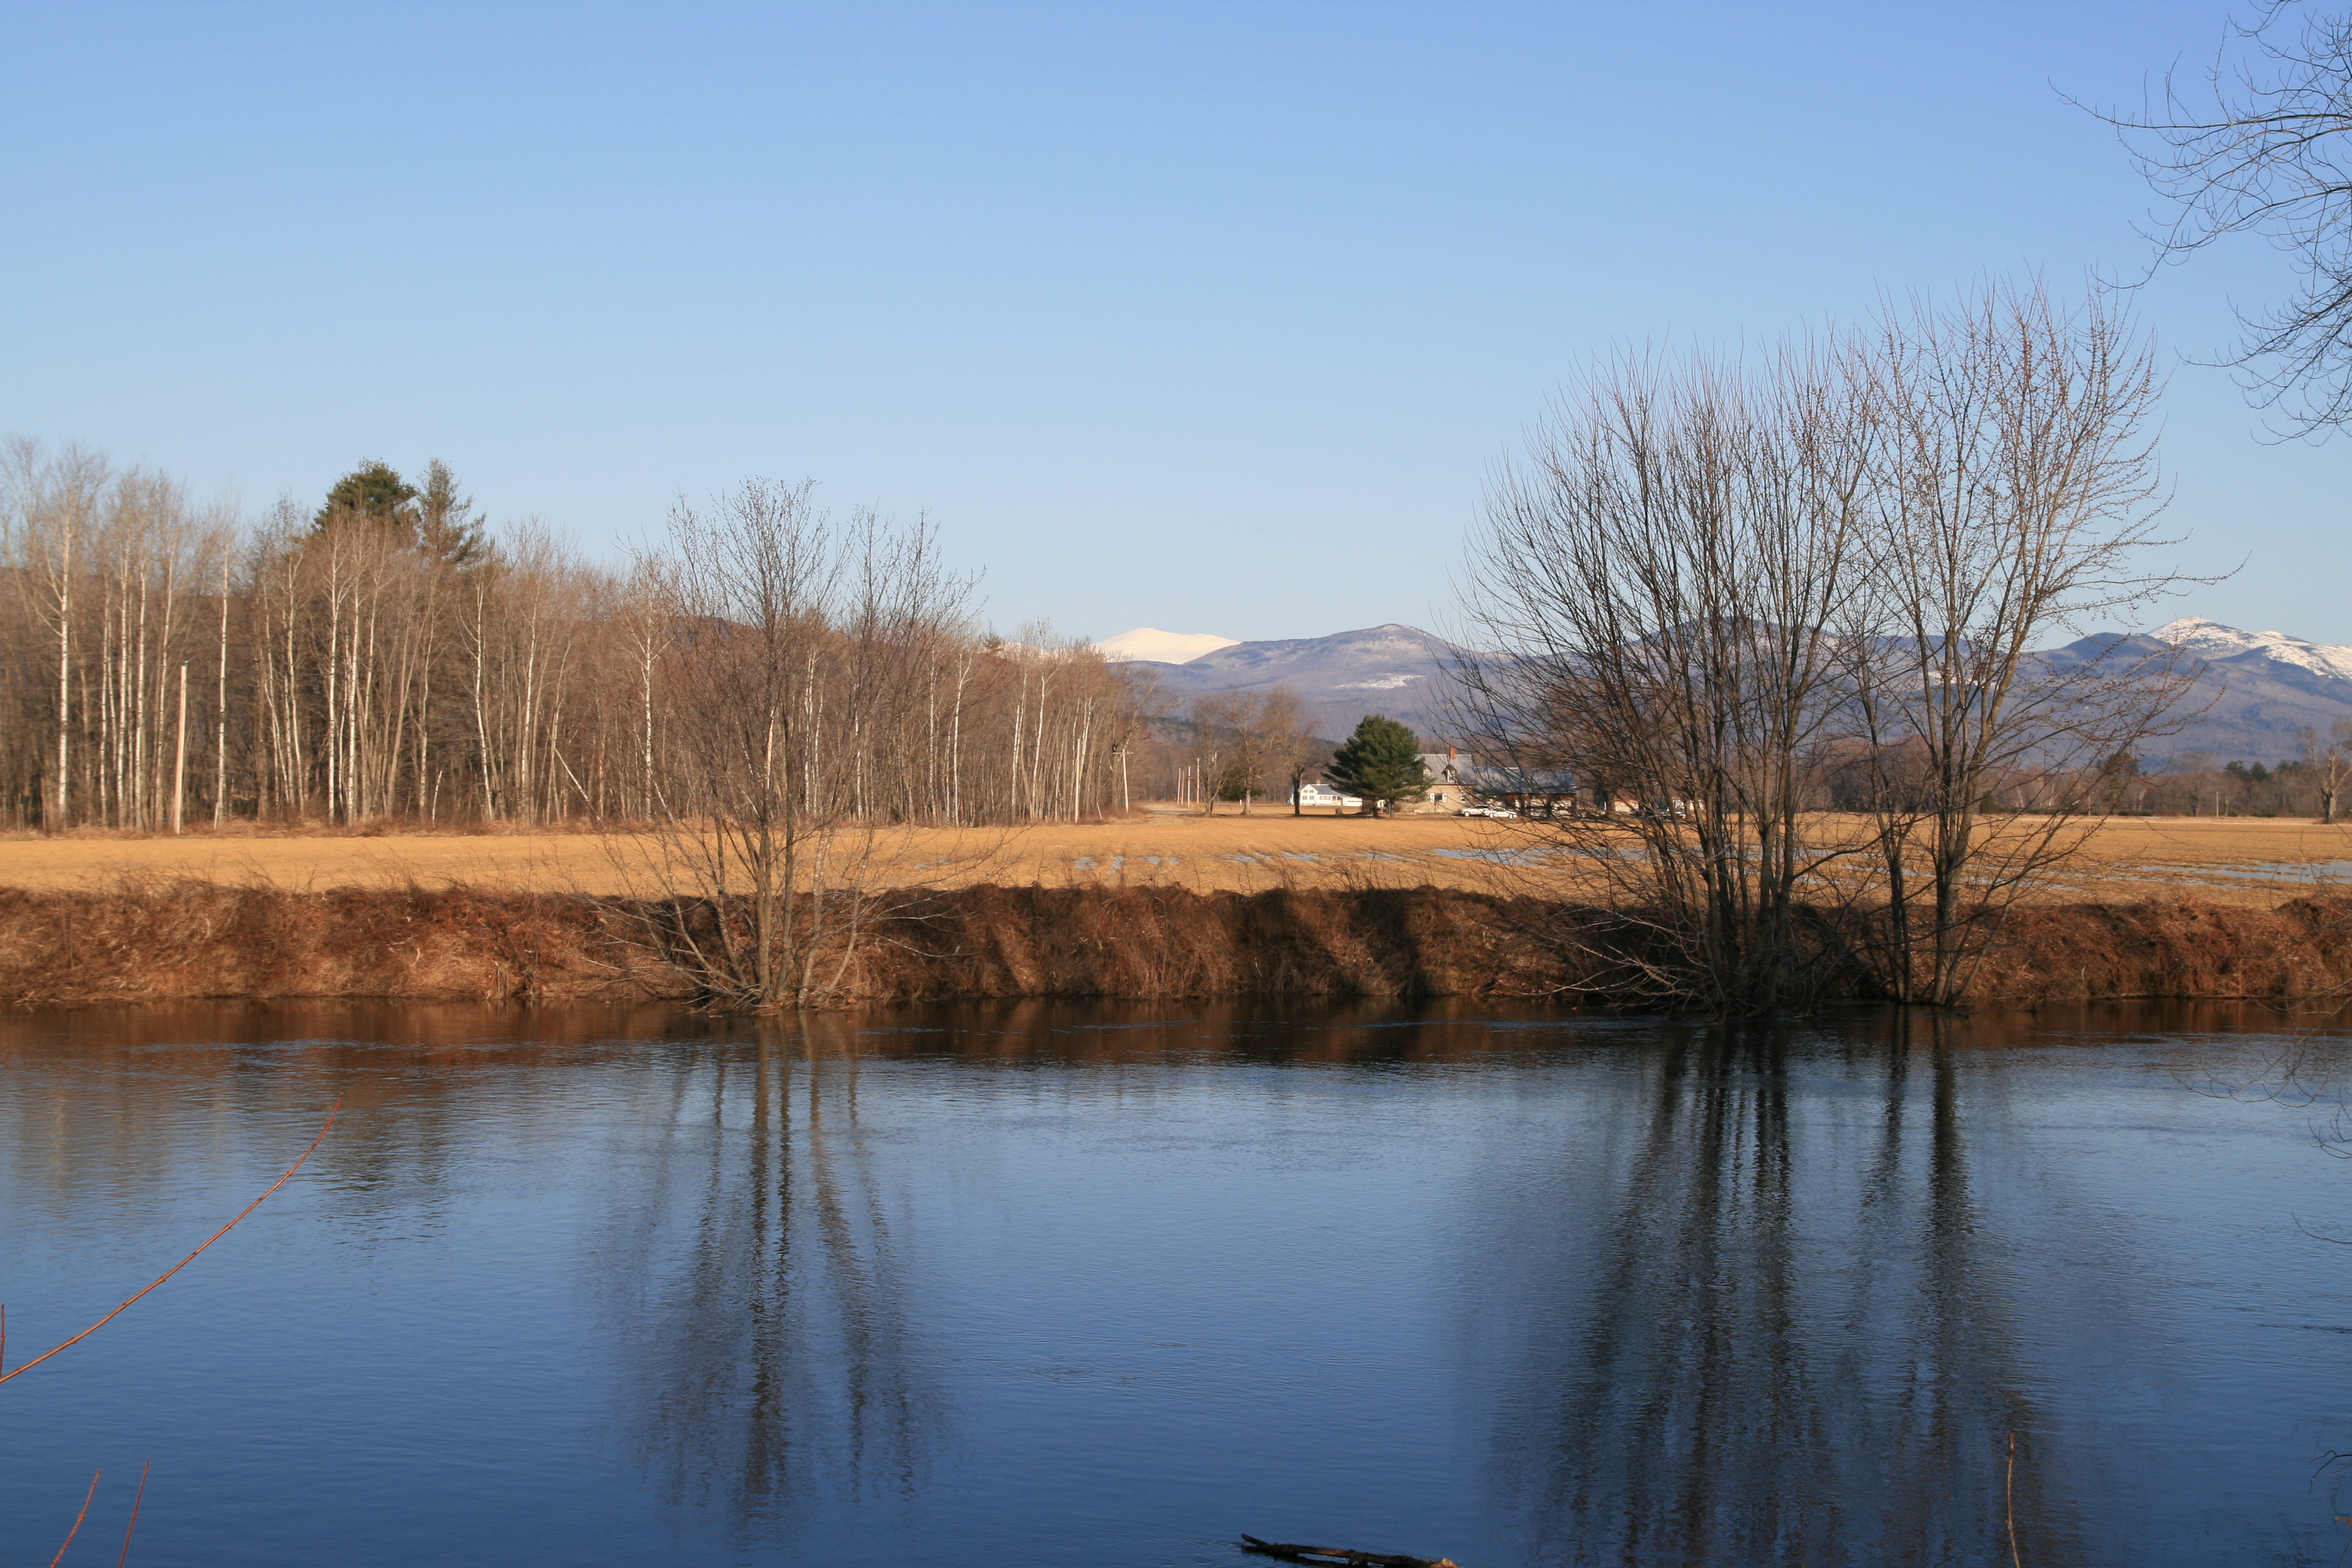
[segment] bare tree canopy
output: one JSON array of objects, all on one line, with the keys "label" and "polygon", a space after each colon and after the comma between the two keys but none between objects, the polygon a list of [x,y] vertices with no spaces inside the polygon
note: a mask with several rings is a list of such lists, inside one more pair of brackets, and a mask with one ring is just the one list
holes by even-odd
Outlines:
[{"label": "bare tree canopy", "polygon": [[2093,110],[2117,130],[2139,169],[2167,205],[2149,233],[2162,260],[2180,258],[2232,234],[2260,235],[2287,255],[2298,282],[2290,299],[2268,309],[2239,311],[2244,335],[2231,358],[2253,403],[2275,410],[2290,432],[2305,435],[2330,432],[2352,418],[2352,14],[2303,10],[2296,0],[2261,0],[2251,24],[2232,24],[2199,84],[2190,87],[2171,72],[2137,114]]},{"label": "bare tree canopy", "polygon": [[1496,477],[1468,574],[1466,645],[1494,651],[1467,669],[1468,707],[1458,721],[1482,754],[1520,769],[1574,770],[1599,815],[1555,823],[1569,849],[1609,877],[1623,916],[1647,928],[1641,942],[1659,999],[1693,1002],[1717,1015],[1764,1012],[1785,1002],[1800,969],[1796,925],[1804,877],[1838,851],[1812,841],[1798,768],[1827,736],[1839,651],[1827,628],[1845,619],[1859,578],[1862,510],[1853,501],[1868,426],[1829,362],[1791,349],[1755,370],[1701,358],[1677,364],[1642,355],[1597,370],[1529,435],[1528,456]]},{"label": "bare tree canopy", "polygon": [[2297,765],[2309,778],[2318,800],[2322,823],[2331,825],[2336,823],[2339,799],[2348,780],[2352,782],[2352,720],[2337,719],[2324,736],[2315,727],[2305,727],[2299,731]]},{"label": "bare tree canopy", "polygon": [[1465,581],[1466,698],[1456,722],[1483,754],[1509,768],[1573,774],[1581,807],[1549,824],[1556,846],[1612,883],[1614,917],[1638,934],[1610,939],[1612,955],[1633,954],[1658,995],[1726,1016],[1769,1011],[1807,995],[1826,954],[1862,967],[1898,1000],[1957,1001],[2000,911],[2080,842],[2077,826],[2106,807],[2114,763],[2162,727],[2181,686],[2173,655],[2113,637],[2067,659],[2044,650],[2049,637],[2168,592],[2182,579],[2146,562],[2162,500],[2148,426],[2158,385],[2149,353],[2098,300],[2063,307],[2037,288],[1992,285],[1951,303],[1889,307],[1873,326],[1735,360],[1632,356],[1596,370],[1530,434],[1526,458],[1496,476]]},{"label": "bare tree canopy", "polygon": [[1314,749],[1297,698],[1287,687],[1278,685],[1264,691],[1233,690],[1204,694],[1194,699],[1189,713],[1193,767],[1203,784],[1202,798],[1205,812],[1213,815],[1218,801],[1238,802],[1244,816],[1277,780],[1295,785]]}]

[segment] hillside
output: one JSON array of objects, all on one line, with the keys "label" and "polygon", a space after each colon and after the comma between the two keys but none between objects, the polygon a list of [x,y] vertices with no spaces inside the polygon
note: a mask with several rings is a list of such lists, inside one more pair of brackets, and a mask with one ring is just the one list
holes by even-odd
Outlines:
[{"label": "hillside", "polygon": [[2203,751],[2220,761],[2237,759],[2274,763],[2295,756],[2298,731],[2309,726],[2325,734],[2336,720],[2352,720],[2352,647],[2315,643],[2276,632],[2250,633],[2200,618],[2184,617],[2148,633],[2118,639],[2115,634],[2095,634],[2048,654],[2054,661],[2084,657],[2119,640],[2128,647],[2151,653],[2170,643],[2189,655],[2197,677],[2176,712],[2187,717],[2179,732],[2148,743],[2143,752],[2155,759]]},{"label": "hillside", "polygon": [[1403,721],[1429,736],[1443,731],[1446,669],[1458,650],[1432,634],[1402,624],[1390,624],[1314,638],[1238,642],[1178,664],[1138,660],[1135,667],[1155,674],[1163,689],[1183,700],[1200,693],[1235,689],[1258,690],[1285,684],[1301,700],[1317,733],[1334,738],[1346,735],[1366,713],[1378,712]]},{"label": "hillside", "polygon": [[[2195,616],[2120,639],[2147,652],[2172,643],[2194,658],[2198,676],[2179,711],[2189,716],[2179,731],[2145,748],[2152,759],[2205,751],[2218,757],[2274,763],[2295,755],[2297,731],[2311,726],[2325,733],[2336,719],[2352,720],[2352,647],[2321,644],[2273,631],[2248,632]],[[1318,734],[1344,736],[1366,712],[1381,712],[1411,724],[1427,738],[1444,734],[1447,672],[1460,651],[1433,634],[1406,625],[1391,624],[1311,638],[1235,642],[1173,662],[1139,658],[1132,667],[1150,671],[1181,702],[1198,693],[1287,685],[1302,700]],[[2118,633],[2087,637],[2045,654],[2052,660],[2080,659],[2118,640]]]}]

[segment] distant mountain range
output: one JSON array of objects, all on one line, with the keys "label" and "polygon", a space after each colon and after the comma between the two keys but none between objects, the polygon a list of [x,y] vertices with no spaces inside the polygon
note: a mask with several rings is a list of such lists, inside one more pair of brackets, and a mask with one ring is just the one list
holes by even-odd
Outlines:
[{"label": "distant mountain range", "polygon": [[[1380,712],[1434,736],[1441,730],[1446,668],[1456,649],[1444,640],[1411,626],[1391,624],[1316,638],[1233,642],[1176,662],[1131,658],[1130,662],[1155,674],[1163,689],[1181,700],[1201,693],[1286,686],[1299,698],[1317,734],[1334,739],[1347,736],[1364,715]],[[1111,651],[1143,635],[1131,632],[1097,646]]]},{"label": "distant mountain range", "polygon": [[[1299,697],[1318,735],[1344,737],[1365,713],[1378,712],[1403,721],[1429,738],[1443,738],[1446,672],[1459,650],[1440,637],[1410,626],[1391,624],[1315,638],[1232,642],[1212,636],[1160,633],[1146,627],[1097,646],[1153,672],[1166,690],[1181,700],[1198,693],[1286,686]],[[2152,759],[2200,750],[2220,758],[2274,763],[2295,755],[2297,730],[2311,725],[2325,733],[2336,719],[2352,719],[2352,647],[2320,644],[2273,631],[2248,632],[2200,617],[2182,617],[2155,630],[2123,639],[2152,650],[2165,643],[2179,647],[2198,661],[2197,679],[2182,708],[2200,713],[2180,732],[2147,747]],[[2118,638],[2103,633],[2050,651],[2051,659],[2082,658]]]},{"label": "distant mountain range", "polygon": [[1141,627],[1099,642],[1094,646],[1109,658],[1125,661],[1181,665],[1222,648],[1236,646],[1237,640],[1211,634],[1171,633],[1150,627]]},{"label": "distant mountain range", "polygon": [[[2221,761],[2238,759],[2274,763],[2295,756],[2297,730],[2310,725],[2325,735],[2335,720],[2352,719],[2352,647],[2319,644],[2275,631],[2251,633],[2200,617],[2182,617],[2135,640],[2179,647],[2202,665],[2195,685],[2183,700],[2181,711],[2202,711],[2178,735],[2149,744],[2152,755],[2177,755],[2192,750],[2211,752]],[[2084,648],[2090,638],[2056,653]]]}]

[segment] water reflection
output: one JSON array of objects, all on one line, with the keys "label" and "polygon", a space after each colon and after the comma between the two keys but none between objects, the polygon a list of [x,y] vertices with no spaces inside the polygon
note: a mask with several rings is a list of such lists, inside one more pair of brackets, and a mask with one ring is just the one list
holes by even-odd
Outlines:
[{"label": "water reflection", "polygon": [[[1543,1306],[1508,1322],[1516,1370],[1500,1412],[1497,1476],[1539,1562],[1587,1563],[1958,1563],[2006,1558],[2012,1511],[2006,1453],[2018,1434],[2012,1521],[2022,1560],[2047,1566],[2080,1560],[2065,1437],[2044,1419],[2038,1381],[2016,1355],[2019,1282],[1975,1192],[1960,1073],[1963,1026],[1948,1019],[1896,1019],[1890,1037],[1855,1041],[1831,1074],[1853,1092],[1823,1101],[1819,1044],[1773,1030],[1664,1032],[1628,1093],[1614,1133],[1559,1153],[1551,1178],[1522,1186],[1513,1247],[1479,1296],[1507,1316],[1512,1302]],[[1792,1099],[1792,1053],[1809,1047],[1804,1100]]]},{"label": "water reflection", "polygon": [[649,1192],[633,1173],[599,1271],[612,1320],[619,1326],[623,1391],[620,1424],[672,1500],[722,1503],[741,1521],[773,1518],[816,1491],[852,1501],[911,1499],[922,1467],[925,1436],[938,1422],[936,1395],[918,1374],[908,1323],[907,1263],[892,1227],[893,1201],[859,1116],[857,1040],[845,1021],[759,1030],[740,1046],[670,1077],[665,1127],[648,1162]]},{"label": "water reflection", "polygon": [[[1739,1033],[1453,1005],[1191,1009],[1026,1002],[732,1032],[671,1012],[226,1009],[0,1021],[0,1181],[11,1328],[44,1346],[91,1319],[281,1169],[340,1093],[338,1133],[262,1220],[25,1396],[0,1437],[0,1510],[67,1484],[28,1467],[156,1437],[179,1496],[157,1519],[217,1527],[187,1563],[739,1560],[1188,1564],[1269,1520],[1488,1564],[2007,1563],[2039,1565],[2333,1560],[2331,1477],[2305,1490],[2316,1454],[2347,1445],[2331,1388],[2347,1255],[2294,1229],[2340,1212],[2341,1176],[2302,1122],[2181,1091],[2192,1077],[2273,1070],[2284,1037],[2258,1009],[2104,1009],[2027,1020],[1864,1017],[1838,1026]],[[2306,1084],[2341,1041],[2293,1045]],[[251,1521],[267,1515],[290,1548],[256,1554]]]},{"label": "water reflection", "polygon": [[462,1162],[470,1131],[461,1117],[487,1068],[526,1087],[515,1111],[526,1121],[533,1114],[529,1069],[579,1059],[585,1043],[656,1022],[649,1010],[585,1008],[546,1016],[544,1027],[516,1039],[516,1025],[539,1020],[497,1006],[195,1005],[86,1010],[0,1020],[0,1161],[16,1214],[63,1227],[89,1223],[94,1205],[117,1216],[142,1214],[177,1198],[217,1204],[240,1192],[247,1173],[284,1166],[340,1096],[347,1102],[336,1131],[306,1169],[306,1184],[324,1184],[352,1220],[436,1204],[454,1160]]}]

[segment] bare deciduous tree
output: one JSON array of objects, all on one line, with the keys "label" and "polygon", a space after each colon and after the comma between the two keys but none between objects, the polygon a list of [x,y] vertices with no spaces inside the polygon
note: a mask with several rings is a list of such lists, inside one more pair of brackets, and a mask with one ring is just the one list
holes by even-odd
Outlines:
[{"label": "bare deciduous tree", "polygon": [[2200,87],[2187,87],[2168,74],[2160,95],[2136,114],[2095,110],[2121,134],[2137,164],[2170,210],[2149,233],[2161,260],[2179,258],[2234,234],[2260,235],[2288,254],[2300,282],[2290,300],[2267,310],[2240,313],[2245,335],[2232,358],[2256,405],[2277,408],[2297,434],[2333,429],[2352,417],[2352,14],[2299,12],[2300,26],[2284,26],[2291,0],[2260,0],[2252,25],[2231,24]]},{"label": "bare deciduous tree", "polygon": [[1902,758],[1910,778],[1880,777],[1868,803],[1884,879],[1886,918],[1875,968],[1897,1000],[1958,1001],[1989,922],[2078,847],[2088,825],[2113,806],[2112,767],[2156,733],[2188,683],[2173,649],[2140,652],[2120,637],[2062,657],[2046,643],[2174,591],[2184,579],[2147,563],[2162,499],[2150,426],[2159,384],[2151,354],[2095,298],[2066,309],[2040,288],[1993,285],[1942,309],[1924,302],[1886,311],[1851,374],[1868,384],[1877,434],[1868,499],[1874,515],[1844,641],[1853,649],[1853,731],[1874,759]]},{"label": "bare deciduous tree", "polygon": [[[1767,1010],[1804,995],[1823,952],[1843,948],[1901,1000],[1957,1002],[1999,913],[2076,847],[2084,824],[2113,803],[2113,771],[2152,734],[2186,684],[2169,650],[2142,655],[2119,637],[2062,656],[2044,646],[2053,635],[2173,590],[2183,578],[2143,565],[2159,500],[2147,426],[2158,384],[2147,353],[2097,301],[2061,310],[2038,288],[1988,287],[1950,308],[1889,309],[1876,328],[1731,363],[1632,359],[1593,377],[1531,437],[1528,459],[1498,475],[1471,563],[1464,645],[1492,650],[1467,661],[1461,729],[1506,768],[1574,773],[1589,807],[1552,826],[1576,863],[1608,885],[1618,924],[1606,945],[1666,996],[1727,1015]],[[1861,816],[1827,813],[1834,787]]]},{"label": "bare deciduous tree", "polygon": [[1514,769],[1575,770],[1601,809],[1557,820],[1552,830],[1614,887],[1616,907],[1641,932],[1616,951],[1637,951],[1656,994],[1726,1015],[1766,1010],[1791,1000],[1804,980],[1797,926],[1805,879],[1846,847],[1820,841],[1807,813],[1801,763],[1825,738],[1837,704],[1841,651],[1831,634],[1858,587],[1864,424],[1827,357],[1789,349],[1759,371],[1699,359],[1676,367],[1636,357],[1595,375],[1533,433],[1527,459],[1497,475],[1470,565],[1465,645],[1495,651],[1466,661],[1460,727],[1484,755]]},{"label": "bare deciduous tree", "polygon": [[2308,772],[2318,798],[2323,823],[2332,825],[2336,821],[2339,798],[2347,779],[2352,779],[2352,720],[2335,720],[2325,738],[2312,726],[2298,731],[2298,760]]},{"label": "bare deciduous tree", "polygon": [[1234,779],[1235,756],[1252,700],[1247,693],[1226,691],[1196,696],[1189,710],[1194,773],[1199,784],[1203,815],[1214,816],[1218,803],[1237,794]]},{"label": "bare deciduous tree", "polygon": [[760,1009],[808,1005],[837,985],[873,912],[877,851],[871,736],[906,722],[932,636],[961,626],[970,584],[943,569],[929,526],[895,531],[866,513],[838,528],[812,504],[812,488],[751,479],[705,510],[680,504],[671,513],[667,561],[645,576],[669,588],[672,738],[668,780],[656,790],[656,845],[648,866],[663,889],[698,894],[701,902],[664,932],[716,1001]]}]

